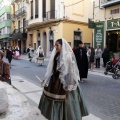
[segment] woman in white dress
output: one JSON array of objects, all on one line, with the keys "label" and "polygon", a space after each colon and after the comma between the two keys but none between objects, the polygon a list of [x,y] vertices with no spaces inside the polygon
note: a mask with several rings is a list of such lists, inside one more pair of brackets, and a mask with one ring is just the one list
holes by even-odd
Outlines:
[{"label": "woman in white dress", "polygon": [[44,61],[44,52],[41,46],[39,46],[36,52],[36,63],[41,64],[39,65],[43,65]]}]

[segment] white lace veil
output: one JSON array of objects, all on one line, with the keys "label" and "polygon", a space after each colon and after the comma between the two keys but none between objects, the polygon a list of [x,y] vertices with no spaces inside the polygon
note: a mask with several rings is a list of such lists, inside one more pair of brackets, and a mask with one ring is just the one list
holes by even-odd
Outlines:
[{"label": "white lace veil", "polygon": [[[77,66],[75,57],[73,52],[70,46],[67,42],[66,40],[62,39],[62,50],[61,50],[59,59],[57,63],[57,69],[60,73],[59,75],[59,79],[60,79],[64,89],[69,91],[74,90],[77,88],[78,84],[78,80],[80,80],[78,68]],[[54,60],[54,55],[55,57],[57,50],[56,52],[56,48],[54,48],[51,54],[51,55],[48,65],[47,70],[45,75],[45,79],[43,83],[41,84],[44,86],[48,86],[50,81],[50,79],[52,75],[53,64]]]},{"label": "white lace veil", "polygon": [[36,52],[36,54],[40,55],[39,54],[39,52],[43,54],[44,56],[44,52],[42,47],[40,46],[39,46]]}]

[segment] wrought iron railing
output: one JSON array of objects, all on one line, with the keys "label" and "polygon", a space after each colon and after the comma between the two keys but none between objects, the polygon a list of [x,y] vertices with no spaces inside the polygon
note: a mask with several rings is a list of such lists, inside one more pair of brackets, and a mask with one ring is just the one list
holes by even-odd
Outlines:
[{"label": "wrought iron railing", "polygon": [[26,33],[26,31],[25,27],[21,27],[23,28],[14,29],[13,33]]},{"label": "wrought iron railing", "polygon": [[15,16],[18,17],[25,13],[26,13],[26,7],[23,7],[21,8],[15,12]]},{"label": "wrought iron railing", "polygon": [[55,19],[57,15],[57,11],[55,10],[51,10],[53,11],[49,11],[45,13],[43,13],[43,20]]}]

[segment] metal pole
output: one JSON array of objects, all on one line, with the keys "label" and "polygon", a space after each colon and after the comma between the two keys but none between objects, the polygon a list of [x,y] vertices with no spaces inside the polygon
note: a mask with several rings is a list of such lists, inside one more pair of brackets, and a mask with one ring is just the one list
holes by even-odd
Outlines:
[{"label": "metal pole", "polygon": [[64,6],[64,18],[65,16],[65,4]]},{"label": "metal pole", "polygon": [[94,18],[94,12],[95,8],[94,10],[95,6],[95,1],[93,1],[93,20]]}]

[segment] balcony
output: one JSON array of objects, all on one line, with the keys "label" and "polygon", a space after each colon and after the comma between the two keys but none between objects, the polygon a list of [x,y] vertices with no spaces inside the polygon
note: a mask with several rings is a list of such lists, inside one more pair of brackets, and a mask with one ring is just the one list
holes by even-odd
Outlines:
[{"label": "balcony", "polygon": [[116,5],[120,3],[120,0],[101,0],[100,6],[102,7],[106,7],[104,8]]},{"label": "balcony", "polygon": [[51,19],[56,19],[57,17],[56,18],[57,14],[57,11],[49,11],[45,13],[43,13],[43,21]]},{"label": "balcony", "polygon": [[27,37],[26,29],[22,27],[23,28],[15,29],[14,30],[12,34],[12,39],[16,40],[20,39],[25,40]]},{"label": "balcony", "polygon": [[15,17],[19,17],[25,14],[26,12],[26,7],[23,7],[21,8],[15,12]]}]

